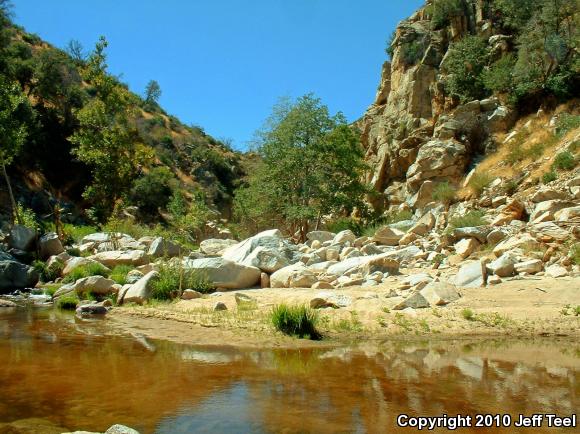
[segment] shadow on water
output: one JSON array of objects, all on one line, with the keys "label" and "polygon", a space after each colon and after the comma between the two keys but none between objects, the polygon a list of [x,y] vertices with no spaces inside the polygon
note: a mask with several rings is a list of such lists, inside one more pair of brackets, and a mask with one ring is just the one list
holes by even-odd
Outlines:
[{"label": "shadow on water", "polygon": [[[396,427],[397,414],[426,415],[492,413],[528,414],[537,413],[572,414],[580,405],[580,343],[563,340],[528,340],[444,341],[364,343],[346,348],[286,350],[241,350],[229,347],[208,349],[150,340],[140,335],[121,337],[108,334],[106,320],[85,321],[50,309],[4,309],[0,314],[0,433],[4,423],[22,419],[39,418],[72,430],[103,431],[114,423],[129,425],[145,433],[186,433],[361,432],[410,432]],[[496,428],[474,432],[517,432],[513,430]],[[533,432],[559,432],[546,427]]]}]

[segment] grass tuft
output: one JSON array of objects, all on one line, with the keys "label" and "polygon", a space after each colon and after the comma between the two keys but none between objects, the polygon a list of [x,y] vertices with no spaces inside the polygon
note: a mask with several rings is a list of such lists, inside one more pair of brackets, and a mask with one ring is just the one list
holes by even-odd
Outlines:
[{"label": "grass tuft", "polygon": [[80,266],[71,271],[63,280],[63,283],[73,283],[80,279],[87,277],[94,276],[99,276],[108,277],[110,273],[107,268],[102,265],[98,263],[88,263],[90,264]]},{"label": "grass tuft", "polygon": [[484,189],[493,181],[494,177],[487,173],[481,173],[476,172],[472,176],[468,183],[469,188],[477,195],[481,195]]},{"label": "grass tuft", "polygon": [[551,182],[556,180],[558,176],[556,172],[554,170],[550,170],[552,171],[547,172],[542,175],[542,180],[543,184],[547,184]]},{"label": "grass tuft", "polygon": [[576,165],[576,161],[574,156],[570,151],[565,151],[557,154],[552,165],[552,170],[572,170]]},{"label": "grass tuft", "polygon": [[432,197],[434,201],[437,201],[445,204],[449,204],[453,202],[456,196],[456,189],[447,182],[437,184],[434,190]]},{"label": "grass tuft", "polygon": [[450,220],[450,226],[454,228],[473,227],[486,225],[487,221],[484,219],[485,213],[480,210],[469,211],[465,216],[459,217],[455,217]]},{"label": "grass tuft", "polygon": [[152,284],[152,298],[158,300],[170,300],[179,296],[181,286],[181,291],[188,289],[193,289],[203,294],[212,292],[216,289],[211,282],[204,276],[194,270],[189,270],[176,265],[165,264],[160,266],[158,273],[158,277]]},{"label": "grass tuft", "polygon": [[466,308],[461,311],[461,313],[462,317],[466,320],[470,321],[474,321],[475,319],[475,314],[471,309],[467,308]]},{"label": "grass tuft", "polygon": [[74,310],[76,309],[79,302],[80,301],[76,293],[71,293],[58,298],[56,302],[56,307],[63,310]]},{"label": "grass tuft", "polygon": [[318,313],[312,309],[305,306],[290,306],[285,304],[281,304],[274,307],[270,315],[272,323],[277,330],[287,335],[314,340],[319,340],[321,336],[316,327],[319,321]]},{"label": "grass tuft", "polygon": [[118,265],[113,268],[109,277],[109,278],[115,281],[117,284],[124,285],[127,283],[127,277],[128,273],[134,269],[133,267],[126,265]]}]

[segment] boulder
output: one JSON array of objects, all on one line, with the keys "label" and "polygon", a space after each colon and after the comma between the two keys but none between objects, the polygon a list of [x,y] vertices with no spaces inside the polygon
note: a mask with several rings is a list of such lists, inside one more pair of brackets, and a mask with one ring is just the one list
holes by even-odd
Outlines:
[{"label": "boulder", "polygon": [[392,308],[395,310],[401,310],[409,308],[418,309],[431,307],[429,302],[421,293],[417,292],[412,294],[405,299],[394,307]]},{"label": "boulder", "polygon": [[506,205],[498,216],[492,221],[491,226],[500,226],[505,225],[509,223],[514,220],[522,220],[525,212],[525,208],[524,204],[520,201],[514,198],[509,202]]},{"label": "boulder", "polygon": [[405,232],[399,230],[388,226],[384,226],[378,230],[372,238],[372,241],[382,245],[393,246],[397,246],[405,234]]},{"label": "boulder", "polygon": [[459,299],[460,295],[454,286],[448,283],[442,282],[431,282],[423,288],[419,293],[428,301],[431,306],[441,306],[446,305],[450,303]]},{"label": "boulder", "polygon": [[354,244],[354,243],[357,238],[355,234],[350,230],[345,230],[340,232],[335,235],[332,241],[332,244],[336,244],[349,243]]},{"label": "boulder", "polygon": [[428,203],[433,202],[433,194],[436,184],[435,182],[429,181],[424,181],[421,185],[418,191],[414,195],[409,198],[407,202],[410,207],[414,209],[419,209],[425,207]]},{"label": "boulder", "polygon": [[327,241],[331,241],[334,239],[335,235],[334,233],[326,231],[310,231],[312,232],[308,232],[306,236],[309,241],[318,241],[322,243]]},{"label": "boulder", "polygon": [[123,425],[117,424],[110,426],[110,428],[104,433],[107,434],[141,434],[136,430],[131,428]]},{"label": "boulder", "polygon": [[316,275],[302,263],[297,263],[283,268],[277,271],[270,276],[270,284],[272,288],[310,288],[317,280]]},{"label": "boulder", "polygon": [[514,268],[517,273],[535,274],[543,270],[543,262],[537,259],[533,259],[515,264]]},{"label": "boulder", "polygon": [[383,254],[350,258],[330,266],[327,270],[328,273],[339,276],[355,272],[364,270],[371,273],[375,271],[389,272],[393,274],[398,274],[399,264],[392,252]]},{"label": "boulder", "polygon": [[172,242],[161,237],[156,237],[152,242],[149,247],[147,254],[152,258],[165,257],[175,257],[179,256],[182,252],[182,247]]},{"label": "boulder", "polygon": [[312,289],[334,289],[334,287],[331,283],[322,281],[318,281],[312,285]]},{"label": "boulder", "polygon": [[260,278],[260,288],[269,288],[270,286],[270,276],[266,273],[262,272]]},{"label": "boulder", "polygon": [[560,200],[548,200],[550,201],[539,202],[535,207],[533,212],[530,216],[530,223],[539,223],[545,221],[551,221],[555,219],[556,212],[566,208],[574,207],[578,204],[570,201]]},{"label": "boulder", "polygon": [[200,242],[200,251],[205,254],[211,256],[221,256],[226,249],[234,245],[238,244],[238,242],[232,239],[208,239]]},{"label": "boulder", "polygon": [[518,248],[526,250],[539,250],[541,247],[541,245],[535,238],[528,234],[521,234],[523,235],[514,236],[507,239],[501,242],[492,250],[496,257],[498,257],[511,250]]},{"label": "boulder", "polygon": [[228,309],[226,304],[222,302],[216,302],[212,310],[217,312],[220,311],[227,311]]},{"label": "boulder", "polygon": [[487,243],[492,244],[490,245],[495,245],[497,244],[504,239],[507,235],[505,232],[499,229],[494,229],[487,235],[486,239]]},{"label": "boulder", "polygon": [[241,262],[241,264],[257,268],[266,273],[272,273],[286,266],[290,265],[290,261],[287,256],[286,256],[274,249],[258,246]]},{"label": "boulder", "polygon": [[537,203],[552,200],[566,200],[570,199],[569,194],[561,190],[557,190],[551,187],[543,186],[531,196],[531,202]]},{"label": "boulder", "polygon": [[452,235],[455,240],[460,240],[469,238],[473,238],[477,240],[481,244],[485,243],[488,235],[493,229],[489,226],[476,226],[474,227],[469,227],[457,228],[453,229]]},{"label": "boulder", "polygon": [[461,266],[458,273],[455,278],[454,284],[458,287],[470,288],[474,288],[478,287],[485,286],[486,282],[486,269],[484,264],[480,261],[472,261],[468,262]]},{"label": "boulder", "polygon": [[76,314],[80,316],[97,315],[103,315],[107,314],[108,310],[106,307],[100,304],[90,304],[84,305],[79,306],[76,310]]},{"label": "boulder", "polygon": [[128,251],[110,251],[98,253],[88,258],[108,267],[113,268],[118,265],[127,265],[135,267],[149,263],[144,251],[138,250]]},{"label": "boulder", "polygon": [[558,221],[571,221],[569,220],[580,218],[580,206],[576,206],[574,207],[570,207],[562,209],[558,211],[554,214],[555,219]]},{"label": "boulder", "polygon": [[432,212],[428,212],[420,218],[414,226],[409,229],[408,233],[413,233],[417,235],[422,236],[426,234],[434,228],[436,221],[436,219]]},{"label": "boulder", "polygon": [[[248,259],[256,249],[261,248],[261,257],[266,260],[266,264],[271,264],[273,260],[272,257],[277,258],[282,258],[286,264],[292,264],[298,262],[302,255],[298,250],[298,247],[289,242],[283,238],[282,233],[278,230],[269,230],[260,233],[228,248],[223,252],[222,257],[226,260],[248,265],[256,262],[255,256]],[[258,257],[258,263],[260,262]]]},{"label": "boulder", "polygon": [[150,298],[152,290],[152,283],[157,279],[159,275],[156,271],[151,271],[134,284],[129,287],[125,293],[123,297],[119,302],[122,303],[127,303],[131,302],[141,304]]},{"label": "boulder", "polygon": [[199,292],[191,289],[187,289],[182,292],[181,299],[184,300],[189,300],[202,298],[203,295]]},{"label": "boulder", "polygon": [[567,269],[559,265],[555,264],[550,266],[546,268],[545,272],[546,276],[550,277],[555,278],[565,277],[569,275]]},{"label": "boulder", "polygon": [[249,288],[255,286],[260,282],[261,272],[258,268],[241,264],[222,258],[204,258],[195,260],[187,259],[183,261],[184,267],[198,272],[214,284],[217,288],[232,289],[240,289]]},{"label": "boulder", "polygon": [[20,225],[15,225],[11,230],[9,235],[8,242],[9,247],[19,250],[24,251],[30,251],[34,249],[34,244],[36,240],[37,236],[36,230]]},{"label": "boulder", "polygon": [[543,222],[534,225],[530,225],[529,228],[530,233],[538,240],[545,243],[554,242],[563,242],[570,239],[572,235],[568,231],[561,228],[553,222]]},{"label": "boulder", "polygon": [[515,268],[514,267],[517,262],[517,258],[512,254],[507,251],[495,260],[487,264],[487,268],[490,274],[494,274],[500,277],[506,277],[513,276]]},{"label": "boulder", "polygon": [[468,257],[479,247],[480,243],[476,240],[472,238],[468,238],[462,240],[455,244],[454,249],[455,247],[456,254],[460,256],[464,259]]},{"label": "boulder", "polygon": [[43,235],[39,240],[39,246],[40,256],[44,259],[61,254],[65,251],[59,238],[57,234],[53,232]]},{"label": "boulder", "polygon": [[79,267],[84,266],[91,264],[99,264],[107,271],[111,271],[109,269],[98,262],[94,260],[88,258],[80,257],[71,257],[65,264],[64,268],[62,272],[62,276],[65,276],[69,274],[74,270]]},{"label": "boulder", "polygon": [[35,286],[38,282],[39,278],[38,272],[33,268],[13,260],[2,260],[0,263],[0,294],[18,289],[30,288]]},{"label": "boulder", "polygon": [[116,282],[111,279],[106,278],[102,276],[91,276],[89,277],[83,278],[76,281],[72,286],[73,290],[79,294],[87,293],[91,293],[99,295],[107,295],[114,291],[113,286]]},{"label": "boulder", "polygon": [[0,300],[0,308],[13,308],[17,307],[17,304],[9,300],[1,299]]}]

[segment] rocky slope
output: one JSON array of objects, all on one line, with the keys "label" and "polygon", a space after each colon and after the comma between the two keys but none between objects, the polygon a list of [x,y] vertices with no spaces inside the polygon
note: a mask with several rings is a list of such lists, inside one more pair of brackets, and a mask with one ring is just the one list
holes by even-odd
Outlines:
[{"label": "rocky slope", "polygon": [[[455,43],[470,35],[477,35],[486,42],[491,59],[499,59],[515,49],[516,37],[492,20],[492,0],[467,0],[459,3],[464,6],[459,12],[449,16],[446,25],[434,26],[432,12],[435,1],[427,1],[425,6],[398,25],[390,46],[391,60],[384,63],[379,87],[374,102],[357,124],[362,131],[362,143],[366,151],[366,159],[372,169],[367,179],[378,193],[371,199],[375,209],[382,210],[406,202],[414,208],[421,205],[418,198],[430,195],[433,185],[424,181],[442,182],[446,181],[458,186],[462,179],[482,155],[488,154],[497,148],[496,135],[509,130],[519,118],[516,110],[505,103],[506,95],[493,96],[483,100],[475,100],[460,105],[457,97],[452,96],[445,86],[445,64]],[[525,107],[529,112],[534,107]]]}]

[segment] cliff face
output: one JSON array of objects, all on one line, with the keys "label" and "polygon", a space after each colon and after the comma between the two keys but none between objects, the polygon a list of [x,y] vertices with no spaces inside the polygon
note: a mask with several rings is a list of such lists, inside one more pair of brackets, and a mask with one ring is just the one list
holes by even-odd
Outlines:
[{"label": "cliff face", "polygon": [[431,189],[436,182],[444,180],[455,184],[463,177],[474,156],[492,147],[490,134],[510,127],[514,117],[512,112],[495,98],[472,102],[459,106],[458,100],[447,95],[444,86],[444,65],[452,44],[470,34],[481,36],[487,41],[492,53],[499,55],[507,49],[508,36],[495,34],[488,11],[490,2],[486,0],[465,0],[461,12],[447,18],[446,25],[436,30],[432,18],[432,2],[427,1],[425,6],[398,25],[391,46],[392,60],[384,63],[380,83],[375,100],[358,124],[362,132],[362,143],[366,151],[366,158],[372,169],[367,179],[379,194],[373,200],[374,208],[381,209],[406,201],[413,207],[420,205],[421,198],[431,194],[420,189]]}]

